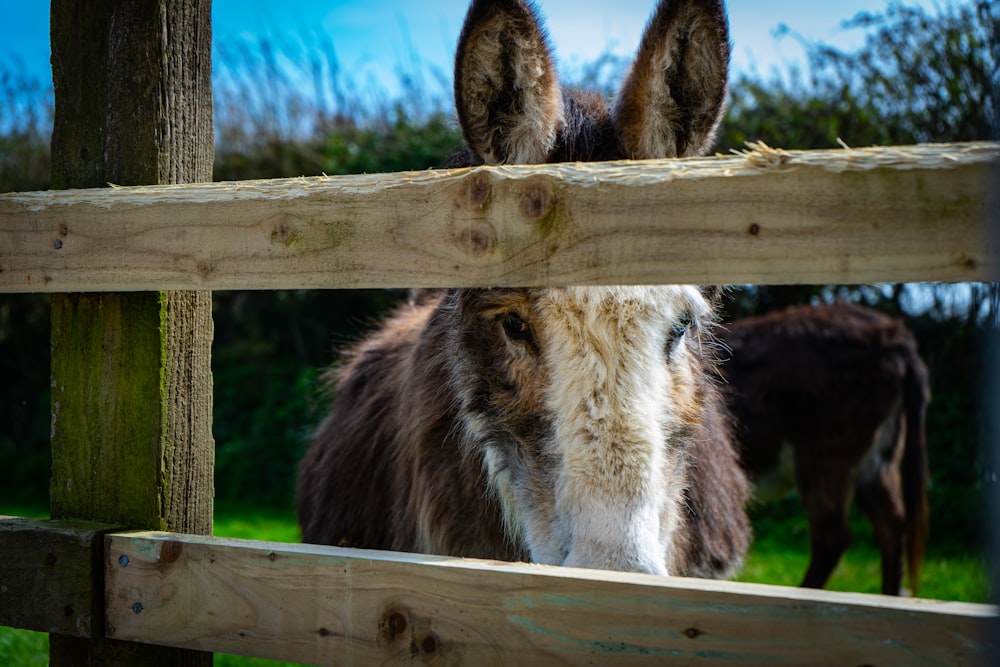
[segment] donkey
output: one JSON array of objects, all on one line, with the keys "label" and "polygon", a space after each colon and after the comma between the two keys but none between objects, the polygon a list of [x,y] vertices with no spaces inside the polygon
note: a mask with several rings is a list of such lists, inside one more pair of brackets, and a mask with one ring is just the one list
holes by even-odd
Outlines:
[{"label": "donkey", "polygon": [[916,594],[927,529],[925,415],[930,396],[927,369],[917,351],[916,339],[901,321],[848,302],[829,305],[796,307],[732,323],[719,334],[732,351],[732,358],[723,366],[728,383],[723,390],[735,420],[744,464],[760,490],[776,478],[784,452],[791,450],[795,481],[809,521],[811,558],[802,586],[823,588],[852,539],[846,513],[853,493],[872,525],[882,560],[882,593],[900,595],[905,552],[911,591]]},{"label": "donkey", "polygon": [[[694,286],[458,289],[421,293],[349,352],[344,366],[327,377],[337,387],[333,410],[321,424],[301,465],[298,486],[298,517],[306,542],[664,574],[726,577],[736,571],[747,548],[751,529],[744,509],[749,493],[714,377],[711,298]],[[611,111],[599,95],[565,91],[560,87],[546,35],[533,5],[525,0],[472,0],[458,44],[455,77],[457,113],[467,147],[447,162],[451,166],[696,155],[707,150],[722,112],[727,85],[728,31],[722,0],[661,0],[647,28],[634,64]]]}]

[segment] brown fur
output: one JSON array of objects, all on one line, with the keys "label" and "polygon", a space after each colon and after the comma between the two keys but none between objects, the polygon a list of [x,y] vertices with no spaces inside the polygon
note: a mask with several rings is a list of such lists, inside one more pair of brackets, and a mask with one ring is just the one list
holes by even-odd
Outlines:
[{"label": "brown fur", "polygon": [[[531,297],[527,290],[452,290],[424,296],[419,304],[406,303],[371,337],[351,351],[348,363],[327,376],[338,387],[334,409],[320,427],[300,470],[299,517],[306,542],[512,560],[530,560],[526,545],[505,529],[497,501],[487,486],[480,442],[464,438],[459,423],[463,395],[470,394],[466,409],[489,420],[490,436],[533,445],[512,464],[537,468],[546,465],[545,454],[534,433],[546,431],[551,418],[530,390],[510,387],[511,368],[502,365],[504,343],[491,314]],[[743,509],[749,491],[729,437],[729,425],[717,391],[705,368],[698,368],[683,430],[675,438],[683,444],[683,467],[673,472],[689,481],[681,530],[677,534],[676,573],[710,577],[730,572],[748,547],[749,529]],[[703,333],[684,339],[691,349],[710,349]],[[460,358],[463,370],[458,379],[450,367]]]},{"label": "brown fur", "polygon": [[915,337],[900,321],[856,305],[842,304],[798,307],[735,322],[719,335],[732,349],[732,359],[723,366],[729,383],[723,390],[736,421],[745,466],[757,481],[777,466],[782,445],[789,442],[793,449],[795,481],[809,520],[811,559],[802,586],[823,587],[851,541],[846,512],[853,493],[872,524],[882,557],[883,593],[900,594],[905,552],[911,590],[916,594],[926,532],[927,516],[926,492],[927,478],[924,427],[926,407],[930,396],[926,367],[918,355]]},{"label": "brown fur", "polygon": [[[750,490],[730,437],[730,426],[712,378],[709,304],[691,287],[419,291],[373,335],[350,351],[346,365],[329,376],[338,393],[331,413],[321,425],[300,469],[298,511],[304,539],[309,542],[515,560],[528,560],[704,576],[729,576],[748,548],[750,531],[744,507]],[[472,0],[456,54],[455,103],[468,148],[450,159],[447,165],[625,158],[638,154],[621,139],[631,118],[616,118],[599,95],[560,90],[545,35],[533,6],[522,0]],[[666,135],[653,158],[706,149],[721,113],[729,46],[722,2],[662,1],[641,48],[684,52],[682,71],[670,71],[667,86],[688,92],[680,102],[670,96],[646,113]],[[620,553],[592,536],[632,534],[608,523],[612,505],[630,521],[647,515],[655,500],[663,566],[648,563],[649,543]],[[573,516],[581,533],[564,538],[562,546],[529,544],[533,522],[565,529],[563,513]],[[586,364],[607,375],[606,393],[598,379],[575,404],[574,391],[591,380]],[[709,75],[704,82],[690,81],[707,70],[694,66],[705,51]],[[632,386],[645,372],[663,389]],[[553,366],[580,354],[580,368]],[[655,343],[658,368],[647,366]],[[650,441],[647,432],[662,433],[662,441]],[[601,516],[601,498],[608,500],[607,516]],[[618,348],[631,359],[611,359]],[[553,398],[555,383],[569,388]],[[653,409],[655,424],[641,421]],[[623,341],[647,346],[631,350]],[[576,372],[583,382],[565,380]]]},{"label": "brown fur", "polygon": [[[531,3],[517,0],[475,0],[469,9],[456,57],[455,95],[458,116],[468,148],[447,161],[449,167],[512,162],[518,152],[532,155],[528,162],[592,161],[702,155],[711,147],[726,99],[730,49],[724,5],[721,1],[698,2],[691,0],[661,1],[648,24],[634,62],[611,109],[599,93],[576,90],[559,90],[548,40]],[[524,60],[546,64],[546,69],[535,79],[511,71],[510,63]],[[523,137],[523,127],[543,128],[536,141],[512,143],[511,137]],[[532,109],[544,109],[551,114],[525,119],[523,113]],[[518,43],[531,51],[530,57],[513,57]],[[663,68],[664,55],[670,54],[670,65]],[[531,92],[539,93],[540,101],[531,102]],[[523,31],[521,40],[512,36]],[[529,143],[522,152],[516,148]],[[484,19],[490,29],[482,29]]]},{"label": "brown fur", "polygon": [[710,148],[719,117],[709,111],[724,104],[727,91],[727,74],[730,50],[722,3],[661,2],[651,20],[635,61],[616,101],[615,121],[627,158],[648,158],[666,154],[682,156],[702,155]]}]

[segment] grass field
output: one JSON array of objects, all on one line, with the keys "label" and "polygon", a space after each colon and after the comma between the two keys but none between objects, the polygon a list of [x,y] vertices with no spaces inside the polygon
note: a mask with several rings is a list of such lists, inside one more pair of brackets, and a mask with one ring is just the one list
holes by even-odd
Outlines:
[{"label": "grass field", "polygon": [[[752,513],[755,530],[755,540],[739,581],[787,585],[797,585],[807,565],[807,525],[794,497],[783,501],[755,508]],[[987,603],[990,599],[987,571],[983,557],[958,547],[934,544],[932,539],[922,573],[920,595],[927,598]],[[297,543],[300,537],[292,509],[242,511],[237,508],[217,508],[214,533],[218,536]],[[854,543],[836,571],[828,587],[833,590],[878,593],[880,586],[880,568],[878,556],[867,523],[855,517],[852,523]],[[32,667],[48,665],[48,635],[0,627],[0,665]],[[215,667],[274,667],[285,663],[217,654],[214,659]],[[0,509],[0,514],[41,517],[44,513],[31,508],[5,506]]]},{"label": "grass field", "polygon": [[[751,512],[756,538],[738,581],[794,586],[799,584],[808,564],[808,525],[796,497],[791,496],[783,500],[752,508]],[[973,602],[989,602],[991,598],[988,569],[984,554],[972,552],[962,545],[935,544],[932,531],[927,555],[920,574],[919,596],[924,598]],[[831,590],[870,593],[879,593],[881,588],[880,558],[869,523],[856,514],[851,521],[853,542],[826,587]]]}]

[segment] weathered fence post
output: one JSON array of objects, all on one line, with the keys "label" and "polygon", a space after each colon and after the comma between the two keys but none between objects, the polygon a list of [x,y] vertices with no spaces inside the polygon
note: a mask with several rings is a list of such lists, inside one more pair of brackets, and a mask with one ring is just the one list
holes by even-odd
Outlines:
[{"label": "weathered fence post", "polygon": [[[213,471],[211,345],[213,329],[210,292],[131,293],[55,295],[52,300],[52,453],[51,505],[53,518],[81,518],[144,528],[210,535],[212,528]],[[52,67],[56,102],[52,149],[53,188],[103,187],[109,184],[160,184],[211,180],[213,156],[211,77],[211,0],[51,0]],[[212,664],[211,655],[107,640],[83,640],[51,635],[51,664]],[[55,249],[74,242],[72,224],[66,224],[53,239]]]}]

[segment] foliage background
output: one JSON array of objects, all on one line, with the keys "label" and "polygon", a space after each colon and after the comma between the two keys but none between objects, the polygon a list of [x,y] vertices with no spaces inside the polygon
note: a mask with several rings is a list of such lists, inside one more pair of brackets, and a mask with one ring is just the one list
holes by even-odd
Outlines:
[{"label": "foliage background", "polygon": [[[847,52],[804,40],[787,28],[778,38],[803,41],[810,56],[806,69],[740,75],[732,82],[729,111],[715,149],[724,153],[754,139],[785,148],[836,148],[839,140],[853,146],[996,138],[999,101],[1000,10],[995,2],[977,1],[942,6],[932,12],[892,0],[881,12],[859,14],[844,23],[868,35],[859,50]],[[216,44],[216,180],[427,169],[438,165],[462,144],[452,113],[448,77],[417,64],[399,73],[401,94],[395,97],[364,91],[339,68],[331,45],[319,41],[291,46],[266,42]],[[217,499],[220,505],[287,509],[293,504],[295,467],[328,399],[317,384],[318,373],[335,358],[335,350],[357,337],[402,296],[400,290],[316,291],[219,292],[214,295],[216,334],[214,348]],[[983,511],[988,485],[996,483],[996,468],[986,450],[985,418],[999,403],[982,391],[986,337],[998,327],[1000,291],[995,283],[955,286],[926,285],[738,287],[731,291],[725,309],[730,319],[797,303],[849,298],[906,318],[930,367],[934,393],[928,424],[931,470],[932,543],[979,551],[983,546]],[[47,506],[49,459],[48,298],[37,295],[0,295],[0,506]],[[51,86],[28,78],[15,63],[0,63],[0,192],[48,188]],[[612,93],[627,63],[608,55],[582,69],[576,83]]]}]

